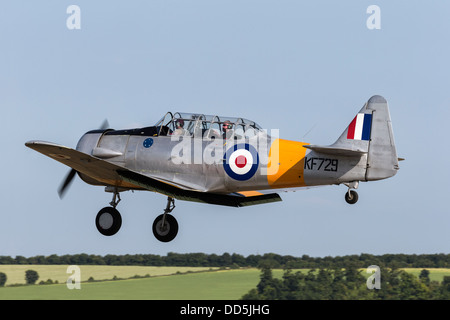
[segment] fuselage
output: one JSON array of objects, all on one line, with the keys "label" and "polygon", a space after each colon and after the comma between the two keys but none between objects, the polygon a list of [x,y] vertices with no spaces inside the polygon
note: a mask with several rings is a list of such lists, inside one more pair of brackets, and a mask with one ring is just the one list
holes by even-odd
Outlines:
[{"label": "fuselage", "polygon": [[[322,154],[305,148],[306,143],[271,137],[262,131],[249,138],[225,138],[217,136],[212,138],[200,135],[200,137],[165,135],[157,135],[155,127],[127,130],[90,131],[81,138],[77,146],[77,150],[97,157],[139,173],[183,188],[205,192],[226,193],[285,188],[296,188],[365,180],[367,155],[358,158]],[[89,184],[118,186],[116,181],[100,182],[81,174],[82,179]],[[121,188],[140,189],[135,186],[120,182]]]}]

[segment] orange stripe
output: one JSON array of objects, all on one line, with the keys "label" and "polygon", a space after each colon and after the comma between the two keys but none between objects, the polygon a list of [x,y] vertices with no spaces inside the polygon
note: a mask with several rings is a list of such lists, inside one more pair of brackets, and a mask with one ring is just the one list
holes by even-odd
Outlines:
[{"label": "orange stripe", "polygon": [[238,193],[246,197],[250,197],[255,196],[263,195],[263,194],[257,191],[242,191],[238,192]]},{"label": "orange stripe", "polygon": [[302,146],[309,144],[307,143],[280,139],[276,139],[270,147],[269,156],[267,177],[268,183],[272,188],[295,187],[300,187],[305,186],[303,171],[304,171],[304,162],[305,154],[307,149]]}]

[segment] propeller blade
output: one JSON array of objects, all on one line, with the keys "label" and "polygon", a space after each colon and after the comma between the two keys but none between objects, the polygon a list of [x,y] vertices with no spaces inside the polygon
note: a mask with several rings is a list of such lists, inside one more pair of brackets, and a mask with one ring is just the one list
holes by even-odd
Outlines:
[{"label": "propeller blade", "polygon": [[62,199],[68,187],[74,178],[77,171],[73,169],[71,169],[67,175],[64,181],[61,185],[58,190],[58,192],[60,199]]},{"label": "propeller blade", "polygon": [[[64,196],[67,190],[67,189],[73,180],[77,171],[73,169],[71,169],[67,175],[65,179],[61,185],[58,190],[58,193],[61,200]],[[105,119],[101,125],[99,129],[101,130],[105,130],[109,128],[109,123],[107,119]]]},{"label": "propeller blade", "polygon": [[109,123],[107,119],[105,119],[99,129],[101,130],[105,130],[109,128]]}]

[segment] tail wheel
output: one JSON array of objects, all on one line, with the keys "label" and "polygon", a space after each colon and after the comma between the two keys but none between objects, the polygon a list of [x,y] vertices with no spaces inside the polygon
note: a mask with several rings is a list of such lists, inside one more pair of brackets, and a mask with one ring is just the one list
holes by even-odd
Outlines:
[{"label": "tail wheel", "polygon": [[347,203],[351,204],[355,204],[358,200],[358,194],[357,192],[353,190],[349,190],[349,191],[345,193],[345,199]]},{"label": "tail wheel", "polygon": [[112,207],[105,207],[99,211],[96,217],[96,227],[100,233],[106,236],[111,236],[117,233],[120,228],[122,223],[122,219],[119,211]]},{"label": "tail wheel", "polygon": [[168,214],[160,214],[154,221],[152,229],[154,235],[159,241],[164,242],[169,242],[173,240],[176,236],[178,231],[178,224],[176,219],[172,215]]}]

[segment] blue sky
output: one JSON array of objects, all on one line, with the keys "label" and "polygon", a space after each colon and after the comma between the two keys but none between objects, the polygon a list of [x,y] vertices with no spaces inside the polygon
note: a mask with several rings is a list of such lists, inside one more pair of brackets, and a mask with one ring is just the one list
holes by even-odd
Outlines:
[{"label": "blue sky", "polygon": [[[147,253],[164,255],[168,252],[238,253],[244,255],[272,252],[291,255],[330,256],[366,253],[374,254],[395,253],[450,253],[450,219],[448,207],[449,155],[448,143],[450,46],[448,39],[450,3],[442,1],[243,1],[98,1],[9,1],[3,1],[0,13],[0,100],[2,129],[0,255],[24,256],[85,253],[101,255]],[[95,229],[96,213],[112,200],[102,187],[89,186],[77,178],[62,201],[56,191],[69,168],[25,147],[25,141],[36,139],[50,141],[73,147],[84,132],[99,127],[106,117],[111,127],[118,129],[151,125],[168,111],[198,112],[249,118],[268,129],[279,129],[282,138],[329,145],[335,141],[367,100],[376,93],[388,99],[399,156],[406,158],[396,176],[388,180],[359,184],[359,203],[351,207],[344,202],[345,186],[331,186],[281,194],[284,202],[238,209],[177,201],[174,214],[181,226],[177,238],[169,243],[161,243],[154,238],[151,229],[154,218],[164,210],[166,197],[148,192],[125,192],[118,207],[123,219],[122,229],[114,237],[104,237]],[[66,26],[67,6],[77,4],[81,10],[81,30],[69,30]],[[381,8],[381,30],[368,30],[366,7],[374,4]]]}]

